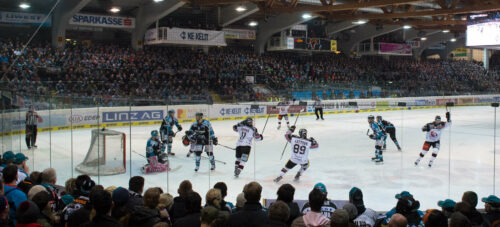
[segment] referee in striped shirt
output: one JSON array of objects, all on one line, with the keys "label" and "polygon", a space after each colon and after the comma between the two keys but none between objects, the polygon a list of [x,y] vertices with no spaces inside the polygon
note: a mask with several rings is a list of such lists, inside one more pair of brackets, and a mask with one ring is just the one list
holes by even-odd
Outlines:
[{"label": "referee in striped shirt", "polygon": [[321,116],[321,120],[324,120],[323,115],[323,106],[322,106],[320,98],[317,95],[315,99],[314,105],[313,105],[315,109],[315,113],[317,117],[316,121],[317,119],[318,121]]},{"label": "referee in striped shirt", "polygon": [[29,110],[26,114],[26,144],[29,150],[33,147],[36,148],[37,146],[35,145],[36,141],[37,133],[37,124],[40,119],[41,121],[41,117],[35,111],[33,105],[32,107],[31,105]]}]

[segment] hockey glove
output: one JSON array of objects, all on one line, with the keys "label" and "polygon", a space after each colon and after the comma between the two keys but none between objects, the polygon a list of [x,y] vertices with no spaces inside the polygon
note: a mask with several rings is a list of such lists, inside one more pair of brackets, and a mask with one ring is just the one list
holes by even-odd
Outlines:
[{"label": "hockey glove", "polygon": [[451,120],[451,118],[450,114],[451,116],[450,112],[446,112],[447,123],[448,122],[452,121]]},{"label": "hockey glove", "polygon": [[182,129],[182,126],[179,126],[178,129],[178,131],[182,131],[183,127]]},{"label": "hockey glove", "polygon": [[290,131],[293,133],[295,131],[296,127],[295,125],[294,125],[290,127]]},{"label": "hockey glove", "polygon": [[373,134],[371,134],[370,133],[369,138],[375,140],[376,138],[377,137]]},{"label": "hockey glove", "polygon": [[192,131],[188,130],[189,131],[185,131],[185,134],[188,136],[192,135],[194,133]]},{"label": "hockey glove", "polygon": [[429,131],[430,131],[429,125],[425,125],[422,129],[422,131],[426,132]]},{"label": "hockey glove", "polygon": [[256,134],[255,137],[257,139],[263,140],[263,135],[261,134]]},{"label": "hockey glove", "polygon": [[218,145],[218,141],[217,137],[214,137],[212,141],[213,145]]}]

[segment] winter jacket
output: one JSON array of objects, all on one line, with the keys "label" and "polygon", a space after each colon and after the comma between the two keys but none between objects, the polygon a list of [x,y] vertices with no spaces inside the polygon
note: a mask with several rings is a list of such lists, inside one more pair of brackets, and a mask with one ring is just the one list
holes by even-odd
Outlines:
[{"label": "winter jacket", "polygon": [[113,217],[105,215],[96,215],[91,222],[87,222],[87,223],[80,226],[84,227],[122,227],[123,225],[115,219]]},{"label": "winter jacket", "polygon": [[192,213],[185,216],[176,220],[173,225],[173,227],[198,227],[201,225],[200,216],[201,218],[201,213],[197,212],[198,213]]},{"label": "winter jacket", "polygon": [[488,212],[484,215],[484,219],[483,226],[487,227],[492,226],[493,222],[497,221],[495,220],[500,220],[500,212]]},{"label": "winter jacket", "polygon": [[27,200],[27,196],[24,192],[19,189],[14,185],[4,184],[4,194],[9,202],[10,210],[10,214],[11,220],[15,220],[15,213],[18,206],[23,202]]},{"label": "winter jacket", "polygon": [[185,207],[185,203],[184,198],[180,197],[175,197],[173,203],[170,214],[170,217],[173,223],[178,219],[183,217],[187,215],[187,211]]},{"label": "winter jacket", "polygon": [[126,206],[128,211],[131,212],[135,209],[136,206],[140,206],[143,205],[142,198],[143,197],[139,194],[133,191],[129,190],[129,199],[127,202],[125,206]]},{"label": "winter jacket", "polygon": [[294,227],[325,227],[330,225],[330,219],[321,213],[312,211],[310,211],[305,214],[305,215],[294,220],[291,226]]},{"label": "winter jacket", "polygon": [[262,227],[287,227],[290,225],[288,225],[284,222],[269,219],[266,223],[261,226]]},{"label": "winter jacket", "polygon": [[242,210],[232,214],[229,218],[229,226],[236,227],[249,227],[260,226],[267,222],[268,218],[266,214],[262,209],[261,203],[251,203],[247,202],[244,206]]},{"label": "winter jacket", "polygon": [[142,206],[137,206],[134,211],[131,215],[129,221],[129,226],[151,227],[158,223],[162,221],[161,218],[159,210],[147,208]]}]

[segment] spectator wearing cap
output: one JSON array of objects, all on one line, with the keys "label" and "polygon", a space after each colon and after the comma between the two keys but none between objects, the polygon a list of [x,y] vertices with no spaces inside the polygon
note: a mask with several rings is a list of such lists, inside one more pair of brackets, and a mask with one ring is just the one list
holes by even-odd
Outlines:
[{"label": "spectator wearing cap", "polygon": [[424,216],[423,220],[425,227],[440,227],[447,226],[448,224],[448,220],[446,216],[440,210],[434,209],[430,209],[432,210],[428,210],[426,214]]},{"label": "spectator wearing cap", "polygon": [[230,202],[225,201],[225,197],[227,196],[227,185],[223,182],[217,182],[214,186],[215,189],[219,189],[221,192],[222,198],[221,205],[222,203],[221,210],[227,211],[231,213],[234,207],[234,205]]},{"label": "spectator wearing cap", "polygon": [[126,206],[130,213],[134,208],[134,207],[138,205],[142,205],[142,195],[144,188],[145,179],[143,177],[139,176],[135,176],[131,178],[130,177],[129,184],[129,190],[128,188],[130,198],[127,203]]},{"label": "spectator wearing cap", "polygon": [[16,210],[22,202],[28,200],[26,195],[24,192],[17,188],[16,181],[17,183],[18,170],[17,166],[13,165],[9,165],[2,170],[4,185],[4,194],[9,202],[11,220],[15,220]]},{"label": "spectator wearing cap", "polygon": [[290,213],[289,218],[286,222],[287,225],[291,225],[291,223],[298,217],[303,215],[300,211],[298,204],[295,202],[293,202],[294,198],[295,188],[290,184],[284,184],[279,187],[279,188],[277,192],[277,201],[282,201],[286,204],[287,204],[290,210]]},{"label": "spectator wearing cap", "polygon": [[93,192],[90,198],[90,201],[94,210],[95,210],[96,214],[91,221],[80,226],[84,227],[122,227],[123,225],[111,216],[111,210],[113,205],[113,201],[111,195],[107,191],[103,190],[99,190],[94,193]]},{"label": "spectator wearing cap", "polygon": [[89,203],[89,196],[92,189],[95,185],[95,182],[87,175],[79,175],[76,179],[75,184],[76,190],[75,188],[74,195],[75,193],[74,201],[66,206],[63,210],[62,212],[64,221],[68,221],[69,218],[71,214],[77,211],[85,206]]},{"label": "spectator wearing cap", "polygon": [[117,220],[125,226],[128,226],[129,219],[130,217],[130,213],[127,208],[126,205],[129,199],[129,191],[126,189],[121,187],[117,187],[112,193],[112,198],[114,205],[112,209],[111,216]]},{"label": "spectator wearing cap", "polygon": [[41,225],[36,223],[39,215],[39,209],[35,203],[31,201],[27,200],[20,204],[16,211],[16,223],[17,221],[16,227],[44,227]]},{"label": "spectator wearing cap", "polygon": [[415,201],[412,197],[406,197],[399,199],[397,204],[396,207],[396,213],[398,213],[402,215],[406,218],[408,226],[412,227],[423,226],[422,218],[418,212],[418,208],[420,207],[419,201]]},{"label": "spectator wearing cap", "polygon": [[15,158],[15,154],[11,151],[5,151],[7,152],[3,153],[2,160],[2,164],[0,166],[0,170],[2,170],[7,166],[10,164],[12,164]]},{"label": "spectator wearing cap", "polygon": [[262,210],[262,206],[260,203],[262,187],[259,183],[255,182],[251,182],[246,184],[243,191],[246,202],[242,210],[232,214],[229,219],[229,226],[236,227],[242,227],[259,226],[265,223],[268,219],[266,213]]},{"label": "spectator wearing cap", "polygon": [[[401,214],[397,213],[395,213],[392,217],[388,224],[388,227],[407,227],[408,223],[406,217]],[[421,226],[423,226],[422,224]]]},{"label": "spectator wearing cap", "polygon": [[9,218],[9,205],[6,197],[2,195],[0,195],[0,226],[11,226],[11,221]]},{"label": "spectator wearing cap", "polygon": [[482,198],[482,200],[485,204],[485,210],[486,214],[484,216],[484,221],[483,226],[491,226],[495,221],[500,220],[500,200],[497,196],[493,195],[490,195],[490,196]]},{"label": "spectator wearing cap", "polygon": [[349,225],[349,215],[347,211],[343,209],[337,209],[333,212],[330,225],[332,227],[348,227]]},{"label": "spectator wearing cap", "polygon": [[314,188],[309,194],[309,198],[308,202],[310,205],[310,211],[305,214],[301,217],[296,218],[293,222],[291,226],[294,227],[308,227],[313,226],[318,227],[320,226],[325,227],[330,225],[330,219],[321,213],[321,209],[324,202],[324,194],[321,190]]},{"label": "spectator wearing cap", "polygon": [[472,191],[465,191],[462,197],[462,202],[466,203],[470,205],[470,212],[467,216],[471,222],[472,225],[482,225],[483,221],[483,218],[481,214],[476,208],[478,201],[478,197],[476,193]]},{"label": "spectator wearing cap", "polygon": [[[395,195],[395,197],[398,201],[398,203],[400,199],[410,199],[410,201],[415,201],[412,194],[410,192],[406,191],[402,191],[402,192]],[[385,214],[385,218],[384,219],[383,224],[388,224],[393,214],[394,215],[396,212],[397,214],[396,207],[395,207],[393,208]],[[419,214],[419,215],[421,219],[424,215],[424,212],[421,211],[417,208],[416,212]]]},{"label": "spectator wearing cap", "polygon": [[282,201],[278,200],[270,205],[268,212],[268,218],[267,222],[261,227],[285,227],[290,226],[285,223],[288,221],[290,214],[290,209],[287,204]]},{"label": "spectator wearing cap", "polygon": [[192,191],[187,193],[184,197],[184,202],[187,213],[188,214],[183,217],[175,220],[174,224],[173,222],[173,227],[201,226],[201,196],[196,192]]},{"label": "spectator wearing cap", "polygon": [[152,227],[156,224],[162,222],[169,221],[168,213],[164,213],[160,212],[157,208],[159,203],[159,199],[162,192],[159,188],[150,188],[144,193],[143,202],[143,206],[136,206],[135,211],[131,214],[129,222],[129,226],[137,226]]},{"label": "spectator wearing cap", "polygon": [[351,203],[347,203],[343,206],[342,210],[343,209],[347,211],[349,215],[349,227],[355,227],[354,219],[358,216],[357,214],[357,210],[355,206]]},{"label": "spectator wearing cap", "polygon": [[358,212],[358,216],[354,219],[354,223],[358,226],[374,226],[377,219],[377,213],[373,210],[365,207],[364,204],[362,191],[358,188],[357,187],[353,187],[349,192],[349,202],[353,204],[356,208]]},{"label": "spectator wearing cap", "polygon": [[57,181],[57,177],[56,170],[52,168],[46,168],[41,174],[41,184],[39,185],[43,186],[50,195],[50,200],[49,202],[52,212],[57,212],[58,210],[58,202],[60,198],[59,197],[54,186],[55,186]]},{"label": "spectator wearing cap", "polygon": [[188,193],[193,191],[191,182],[189,180],[185,180],[181,182],[177,191],[179,195],[180,196],[174,197],[174,200],[170,216],[173,223],[174,222],[175,224],[176,219],[183,217],[187,214],[186,208],[185,207],[184,200],[186,196]]},{"label": "spectator wearing cap", "polygon": [[[324,196],[323,201],[324,199],[321,209],[322,214],[326,216],[327,218],[331,218],[332,213],[338,208],[327,198],[328,193],[326,187],[323,183],[317,183],[314,187],[314,189],[318,189]],[[302,214],[305,214],[311,210],[309,203],[307,203],[303,206],[302,210]]]},{"label": "spectator wearing cap", "polygon": [[26,161],[29,159],[22,153],[16,153],[15,156],[13,163],[20,169],[18,170],[22,173],[18,176],[18,183],[29,177],[29,168],[26,163]]},{"label": "spectator wearing cap", "polygon": [[456,204],[456,202],[450,199],[445,199],[447,200],[438,201],[438,206],[442,208],[442,211],[445,216],[449,218],[452,213],[454,212],[454,208]]}]

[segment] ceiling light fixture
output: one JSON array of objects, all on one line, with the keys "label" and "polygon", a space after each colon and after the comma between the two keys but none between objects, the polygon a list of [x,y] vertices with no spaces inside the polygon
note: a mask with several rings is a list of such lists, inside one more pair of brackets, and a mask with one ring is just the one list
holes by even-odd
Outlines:
[{"label": "ceiling light fixture", "polygon": [[449,33],[451,31],[449,30],[444,30],[441,32],[445,33]]},{"label": "ceiling light fixture", "polygon": [[241,6],[236,7],[235,11],[236,10],[238,12],[242,12],[247,10],[247,8],[243,6],[239,5]]},{"label": "ceiling light fixture", "polygon": [[368,22],[369,21],[361,19],[357,21],[352,22],[354,23],[352,24],[360,25],[364,24]]},{"label": "ceiling light fixture", "polygon": [[165,0],[152,0],[157,3],[159,2],[163,2]]},{"label": "ceiling light fixture", "polygon": [[413,28],[409,25],[405,25],[404,24],[403,29],[408,29]]},{"label": "ceiling light fixture", "polygon": [[254,21],[250,21],[248,25],[252,27],[254,27],[258,25],[258,22]]},{"label": "ceiling light fixture", "polygon": [[309,19],[313,16],[309,13],[304,13],[302,16],[303,19]]},{"label": "ceiling light fixture", "polygon": [[428,39],[425,37],[421,37],[421,39],[419,40],[424,41]]},{"label": "ceiling light fixture", "polygon": [[31,8],[29,7],[31,6],[27,3],[23,3],[19,4],[19,7],[23,9]]},{"label": "ceiling light fixture", "polygon": [[449,41],[454,42],[456,42],[456,40],[457,39],[453,38]]},{"label": "ceiling light fixture", "polygon": [[112,7],[109,11],[113,13],[117,13],[120,12],[120,8],[116,7]]}]

